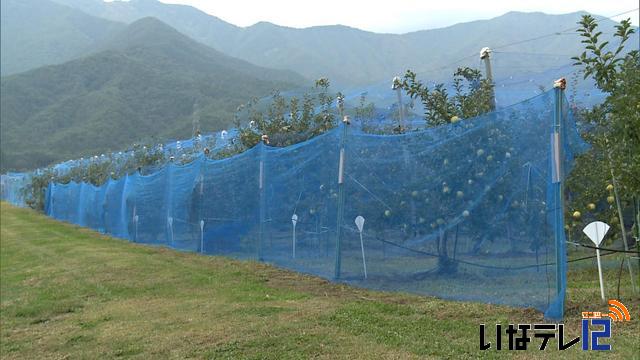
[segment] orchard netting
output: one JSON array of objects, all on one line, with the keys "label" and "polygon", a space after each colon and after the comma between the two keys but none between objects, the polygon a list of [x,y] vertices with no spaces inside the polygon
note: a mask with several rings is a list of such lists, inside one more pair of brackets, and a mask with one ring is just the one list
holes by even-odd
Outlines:
[{"label": "orchard netting", "polygon": [[[45,212],[53,218],[77,224],[138,243],[158,245],[189,251],[247,259],[255,259],[286,268],[361,287],[425,294],[446,298],[537,308],[553,319],[563,315],[566,269],[562,206],[554,171],[552,136],[554,128],[554,92],[544,92],[536,97],[485,115],[438,127],[394,135],[374,135],[354,130],[354,124],[343,124],[323,134],[293,146],[277,148],[262,143],[238,155],[216,161],[200,154],[188,162],[171,161],[152,172],[135,171],[117,179],[110,178],[99,188],[87,182],[50,183],[46,191]],[[576,130],[572,115],[564,100],[561,111],[563,168],[569,172],[575,153],[586,149]],[[3,198],[12,193],[7,184],[23,181],[20,176],[3,176]]]},{"label": "orchard netting", "polygon": [[23,191],[27,185],[30,179],[29,175],[24,173],[8,173],[0,176],[0,199],[8,202],[16,206],[22,207],[26,207],[25,197]]}]

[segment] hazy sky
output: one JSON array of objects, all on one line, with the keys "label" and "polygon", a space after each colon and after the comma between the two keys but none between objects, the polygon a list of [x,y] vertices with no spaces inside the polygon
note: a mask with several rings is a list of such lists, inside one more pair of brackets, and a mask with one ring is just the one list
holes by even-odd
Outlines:
[{"label": "hazy sky", "polygon": [[[321,0],[317,1],[289,0],[161,0],[162,2],[188,4],[236,25],[248,26],[260,21],[267,21],[280,25],[295,27],[305,27],[319,25],[342,24],[370,31],[399,33],[446,26],[461,22],[495,17],[509,11],[539,11],[547,13],[556,14],[585,10],[600,15],[609,16],[638,8],[638,0],[535,0],[531,1],[503,0],[395,0],[391,1],[363,0]],[[624,16],[631,17],[635,25],[638,25],[638,10]]]}]

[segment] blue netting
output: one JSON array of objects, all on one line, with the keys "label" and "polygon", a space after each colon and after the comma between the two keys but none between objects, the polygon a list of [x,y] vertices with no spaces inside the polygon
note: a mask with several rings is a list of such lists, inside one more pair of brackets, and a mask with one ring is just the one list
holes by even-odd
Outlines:
[{"label": "blue netting", "polygon": [[[200,155],[186,163],[174,161],[149,174],[133,173],[97,187],[86,183],[51,184],[47,190],[46,211],[50,216],[138,242],[190,251],[266,261],[286,268],[368,288],[404,291],[449,298],[538,308],[554,319],[562,317],[566,277],[566,259],[559,185],[552,182],[552,149],[550,145],[554,116],[552,91],[490,114],[444,126],[397,135],[374,135],[356,131],[346,124],[298,145],[281,148],[259,145],[237,156],[215,161]],[[574,153],[584,148],[565,100],[562,110],[564,123],[564,169],[570,170]],[[353,220],[359,215],[365,219],[362,238]],[[344,171],[339,174],[341,157]]]},{"label": "blue netting", "polygon": [[8,202],[16,206],[22,207],[26,206],[25,198],[23,190],[30,180],[28,174],[18,173],[8,173],[0,175],[0,199]]}]

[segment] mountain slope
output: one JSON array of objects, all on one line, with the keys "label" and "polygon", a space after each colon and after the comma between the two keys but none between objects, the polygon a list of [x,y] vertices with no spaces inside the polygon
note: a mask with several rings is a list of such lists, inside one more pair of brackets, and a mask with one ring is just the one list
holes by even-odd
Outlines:
[{"label": "mountain slope", "polygon": [[[512,12],[492,19],[459,24],[444,28],[420,31],[400,35],[373,33],[343,26],[321,26],[302,29],[289,28],[263,22],[243,29],[189,6],[165,4],[155,0],[140,0],[105,2],[101,0],[56,0],[94,15],[117,21],[128,22],[144,16],[155,16],[192,38],[228,54],[265,67],[293,70],[309,78],[328,76],[336,85],[355,86],[386,81],[410,68],[435,81],[448,78],[458,65],[479,66],[479,50],[486,46],[508,53],[494,53],[494,69],[497,76],[511,76],[527,71],[540,71],[571,63],[570,57],[579,53],[581,46],[577,33],[567,30],[575,27],[583,12],[560,15]],[[602,38],[610,38],[614,21],[604,19],[600,23],[605,32]],[[628,43],[637,46],[639,37],[636,33]],[[502,47],[503,45],[539,37],[539,39]]]},{"label": "mountain slope", "polygon": [[208,131],[224,128],[231,123],[236,107],[253,97],[263,97],[276,88],[289,88],[303,82],[302,78],[294,73],[261,68],[227,56],[187,38],[157,19],[145,18],[132,24],[120,34],[112,39],[104,50],[93,55],[59,65],[48,66],[1,79],[1,146],[3,170],[28,168],[45,165],[54,161],[122,148],[138,141],[159,138],[190,136],[195,108],[199,108],[201,128]]},{"label": "mountain slope", "polygon": [[205,13],[191,6],[167,4],[154,0],[142,0],[105,2],[101,0],[52,0],[80,10],[91,15],[114,21],[130,23],[145,17],[154,17],[166,23],[195,40],[220,50],[227,42],[231,41],[241,28],[226,22],[216,17]]},{"label": "mountain slope", "polygon": [[0,52],[1,61],[0,72],[3,76],[20,72],[46,65],[61,63],[78,57],[90,50],[94,45],[102,41],[127,25],[88,15],[75,9],[45,0],[1,0],[1,31]]}]

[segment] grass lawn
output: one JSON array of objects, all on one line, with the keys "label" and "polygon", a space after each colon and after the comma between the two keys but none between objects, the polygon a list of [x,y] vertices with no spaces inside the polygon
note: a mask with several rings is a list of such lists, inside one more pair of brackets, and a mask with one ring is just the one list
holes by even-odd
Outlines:
[{"label": "grass lawn", "polygon": [[[538,351],[540,339],[533,339],[528,352],[479,350],[479,323],[487,323],[489,335],[494,334],[496,324],[543,322],[542,314],[534,310],[474,303],[447,301],[421,296],[363,290],[279,269],[260,263],[207,256],[139,245],[107,237],[79,227],[54,221],[30,210],[18,209],[1,203],[0,278],[0,358],[117,358],[267,358],[271,359],[328,358],[463,358],[514,356],[522,358],[575,357],[589,358],[598,355],[624,359],[640,358],[640,298],[631,294],[628,273],[621,283],[621,299],[631,311],[631,322],[613,324],[612,351],[606,354],[581,351],[578,345],[561,353],[557,349],[557,340],[552,340],[547,351]],[[572,338],[580,335],[581,311],[607,311],[607,307],[600,302],[596,270],[583,264],[570,271],[565,333]],[[617,269],[614,265],[605,271],[608,295],[613,298],[617,292]]]}]

